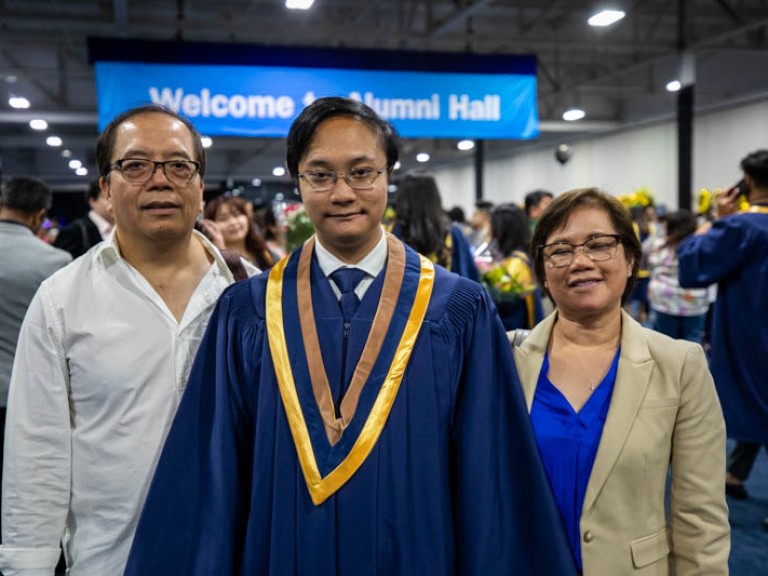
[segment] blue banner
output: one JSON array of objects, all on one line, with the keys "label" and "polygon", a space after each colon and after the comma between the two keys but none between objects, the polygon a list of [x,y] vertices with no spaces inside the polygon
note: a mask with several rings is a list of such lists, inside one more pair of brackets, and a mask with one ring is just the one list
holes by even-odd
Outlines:
[{"label": "blue banner", "polygon": [[151,102],[170,107],[190,119],[199,131],[208,136],[285,137],[292,122],[306,105],[322,96],[346,96],[363,101],[393,123],[403,137],[473,138],[480,139],[529,139],[538,136],[537,87],[535,74],[521,74],[375,70],[226,65],[168,64],[99,61],[95,62],[100,130],[119,113],[129,108]]}]

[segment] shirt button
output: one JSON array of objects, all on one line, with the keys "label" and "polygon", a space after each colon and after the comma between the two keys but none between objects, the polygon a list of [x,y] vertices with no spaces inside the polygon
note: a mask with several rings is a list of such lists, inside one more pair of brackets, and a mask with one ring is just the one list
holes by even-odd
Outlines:
[{"label": "shirt button", "polygon": [[592,541],[594,538],[593,533],[592,535],[591,531],[586,531],[583,536],[583,538],[584,542],[588,543]]}]

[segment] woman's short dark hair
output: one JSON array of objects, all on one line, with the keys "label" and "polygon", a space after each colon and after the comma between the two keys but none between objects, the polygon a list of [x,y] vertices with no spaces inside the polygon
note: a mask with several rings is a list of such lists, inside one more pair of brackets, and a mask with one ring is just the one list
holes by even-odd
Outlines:
[{"label": "woman's short dark hair", "polygon": [[529,251],[530,235],[526,214],[521,208],[513,204],[502,204],[493,209],[491,216],[491,226],[492,236],[496,243],[497,249],[504,257],[508,257],[515,250]]},{"label": "woman's short dark hair", "polygon": [[442,208],[440,193],[434,176],[429,172],[422,170],[414,170],[407,173],[398,186],[395,204],[396,221],[401,227],[404,241],[421,254],[428,255],[437,254],[439,263],[443,264],[441,256],[445,245],[445,238],[450,228],[450,223]]},{"label": "woman's short dark hair", "polygon": [[338,97],[326,97],[316,100],[305,108],[292,124],[287,139],[286,165],[289,172],[294,179],[298,180],[298,166],[311,144],[317,130],[324,121],[337,117],[348,117],[361,121],[368,126],[378,135],[387,160],[387,167],[390,172],[398,160],[400,144],[396,130],[391,124],[378,116],[375,111],[363,103],[353,99]]},{"label": "woman's short dark hair", "polygon": [[621,237],[621,241],[624,246],[627,260],[632,262],[632,273],[623,292],[621,301],[624,305],[631,295],[642,260],[642,246],[634,230],[629,212],[614,196],[596,188],[583,188],[571,190],[555,197],[536,225],[531,242],[531,254],[536,274],[541,284],[547,292],[545,281],[544,259],[541,247],[553,232],[563,226],[570,215],[578,208],[595,208],[607,212],[613,226]]},{"label": "woman's short dark hair", "polygon": [[688,210],[682,209],[677,211],[668,213],[664,219],[666,227],[666,244],[672,246],[679,244],[684,239],[691,235],[695,232],[697,226],[696,217]]},{"label": "woman's short dark hair", "polygon": [[125,122],[134,117],[145,114],[164,114],[177,120],[186,126],[189,130],[193,140],[195,160],[200,163],[199,175],[201,179],[205,176],[206,162],[205,151],[200,134],[189,120],[169,108],[156,104],[147,104],[124,111],[116,116],[106,127],[98,137],[96,148],[96,158],[100,176],[107,177],[110,171],[117,132],[118,128]]}]

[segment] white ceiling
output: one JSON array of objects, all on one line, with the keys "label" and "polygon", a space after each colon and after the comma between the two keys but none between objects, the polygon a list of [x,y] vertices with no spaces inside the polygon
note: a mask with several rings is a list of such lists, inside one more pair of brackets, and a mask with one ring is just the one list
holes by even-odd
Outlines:
[{"label": "white ceiling", "polygon": [[[539,109],[542,137],[535,141],[486,141],[486,157],[492,157],[521,146],[549,146],[586,133],[675,117],[676,96],[665,91],[665,84],[677,75],[683,49],[695,62],[695,103],[698,111],[768,97],[768,0],[617,0],[628,16],[608,29],[590,28],[585,21],[599,2],[587,0],[317,0],[310,12],[287,11],[282,0],[0,0],[0,158],[3,174],[35,174],[47,180],[58,190],[82,189],[84,180],[74,175],[60,151],[45,146],[45,135],[28,128],[31,117],[44,117],[67,148],[95,174],[93,147],[97,133],[94,73],[88,61],[86,38],[91,37],[250,43],[277,46],[305,46],[509,54],[535,54],[538,59]],[[272,167],[281,163],[284,150],[282,139],[216,139],[209,153],[208,187],[270,176]],[[432,166],[471,161],[471,153],[457,151],[453,140],[406,141],[404,168],[414,167],[413,155],[424,149],[432,154]],[[587,120],[566,125],[560,118],[565,107],[577,105],[587,111]],[[32,103],[29,110],[12,110],[6,101],[11,94],[26,96]]]}]

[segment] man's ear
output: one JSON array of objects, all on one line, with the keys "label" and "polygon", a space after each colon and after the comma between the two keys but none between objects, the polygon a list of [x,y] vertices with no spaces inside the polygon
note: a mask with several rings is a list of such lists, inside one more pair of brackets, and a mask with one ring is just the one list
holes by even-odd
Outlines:
[{"label": "man's ear", "polygon": [[40,229],[45,219],[47,211],[46,209],[42,209],[30,216],[29,224],[34,233],[37,233]]},{"label": "man's ear", "polygon": [[108,182],[108,176],[101,176],[99,179],[99,187],[102,193],[107,201],[111,210],[112,202],[109,180]]}]

